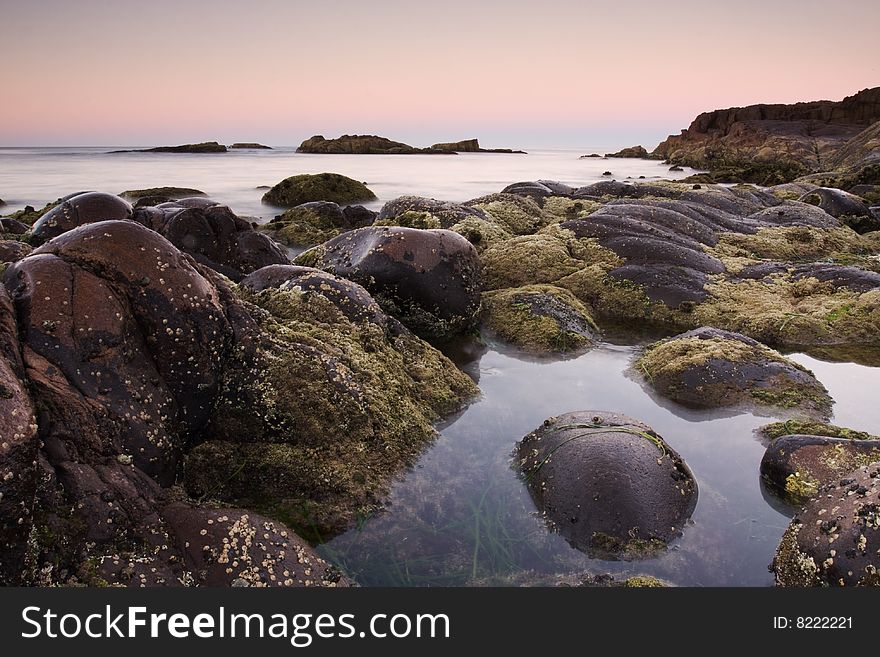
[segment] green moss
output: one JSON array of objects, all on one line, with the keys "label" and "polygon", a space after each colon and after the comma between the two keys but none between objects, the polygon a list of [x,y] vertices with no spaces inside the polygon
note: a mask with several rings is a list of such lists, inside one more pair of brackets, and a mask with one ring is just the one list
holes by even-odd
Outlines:
[{"label": "green moss", "polygon": [[667,583],[655,577],[644,575],[637,575],[624,580],[622,586],[626,588],[664,588],[669,587]]},{"label": "green moss", "polygon": [[607,557],[612,559],[633,560],[639,560],[655,558],[667,550],[667,544],[663,541],[655,538],[647,539],[637,538],[621,539],[602,532],[594,532],[591,538],[590,548],[597,558]]},{"label": "green moss", "polygon": [[[60,199],[54,202],[48,203],[42,208],[38,210],[31,206],[27,206],[23,209],[4,216],[17,220],[28,225],[32,225],[40,218],[49,211],[61,203]],[[13,237],[7,237],[3,239],[16,239]]]},{"label": "green moss", "polygon": [[582,350],[593,345],[593,334],[598,330],[586,307],[569,291],[549,285],[534,285],[485,293],[483,297],[484,319],[485,326],[499,338],[524,350],[539,353],[562,353]]},{"label": "green moss", "polygon": [[287,178],[270,189],[263,197],[262,202],[280,207],[294,207],[301,204],[314,201],[329,201],[344,204],[376,200],[375,194],[362,183],[342,175],[333,173],[322,173],[320,174],[303,174]]},{"label": "green moss", "polygon": [[421,229],[438,229],[443,227],[440,220],[434,215],[428,211],[412,210],[408,210],[393,217],[376,221],[374,225],[398,226]]},{"label": "green moss", "polygon": [[550,222],[542,209],[532,199],[512,194],[498,193],[469,201],[466,205],[481,209],[495,222],[511,233],[517,235],[525,235],[532,234]]},{"label": "green moss", "polygon": [[596,201],[576,199],[565,197],[552,196],[544,199],[543,209],[545,213],[549,217],[550,223],[559,223],[565,221],[577,219],[583,219],[602,207],[602,203]]},{"label": "green moss", "polygon": [[[650,385],[662,395],[683,403],[712,407],[759,404],[784,409],[798,408],[807,413],[827,416],[830,412],[832,401],[824,387],[806,369],[766,346],[718,336],[709,338],[692,336],[663,340],[648,347],[640,358],[635,361],[633,368],[636,373],[643,373]],[[741,381],[737,372],[744,370],[747,365],[762,368],[769,363],[777,363],[810,375],[809,384],[789,376],[777,376],[773,381],[758,387],[759,382]],[[730,363],[730,379],[708,374],[715,363]]]},{"label": "green moss", "polygon": [[300,514],[299,527],[310,523],[329,533],[345,529],[364,508],[378,506],[393,474],[410,462],[435,434],[431,422],[459,408],[478,392],[474,383],[438,351],[407,331],[396,336],[373,322],[351,322],[323,294],[272,289],[254,295],[239,288],[239,295],[266,312],[256,312],[266,336],[255,353],[241,353],[236,364],[228,369],[209,435],[217,439],[192,450],[184,479],[189,493],[238,503],[246,498],[267,512],[273,509],[287,521]]},{"label": "green moss", "polygon": [[857,440],[880,440],[880,437],[874,436],[866,432],[841,427],[805,418],[799,418],[768,424],[760,429],[759,433],[766,438],[772,440],[785,435],[793,435],[798,434],[807,435],[824,436]]},{"label": "green moss", "polygon": [[755,234],[727,233],[721,234],[718,244],[709,251],[718,257],[742,257],[792,262],[813,262],[819,259],[852,256],[868,256],[872,253],[871,245],[858,234],[848,227],[825,229],[803,226],[762,227]]},{"label": "green moss", "polygon": [[342,233],[344,229],[336,226],[326,214],[307,207],[293,207],[259,228],[268,233],[277,241],[288,246],[297,247],[308,247],[320,244]]},{"label": "green moss", "polygon": [[174,199],[178,199],[195,196],[203,196],[207,195],[203,191],[193,188],[169,186],[160,186],[158,187],[148,188],[124,191],[119,194],[120,197],[134,201],[142,198],[154,196],[160,196]]},{"label": "green moss", "polygon": [[474,246],[478,253],[482,253],[494,245],[504,242],[512,237],[511,233],[497,223],[470,216],[451,226],[450,230],[463,236]]}]

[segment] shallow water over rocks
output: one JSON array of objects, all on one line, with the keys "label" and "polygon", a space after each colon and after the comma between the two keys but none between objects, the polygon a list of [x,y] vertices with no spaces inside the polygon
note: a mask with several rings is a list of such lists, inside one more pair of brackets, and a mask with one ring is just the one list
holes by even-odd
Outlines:
[{"label": "shallow water over rocks", "polygon": [[[606,343],[578,358],[561,360],[529,358],[492,342],[480,359],[459,365],[478,379],[483,397],[441,428],[441,436],[395,485],[385,510],[376,516],[361,519],[356,527],[320,546],[319,551],[363,585],[419,585],[552,584],[566,576],[588,572],[620,575],[650,574],[673,584],[687,586],[762,586],[774,583],[768,566],[794,510],[772,496],[761,483],[759,466],[766,447],[753,431],[776,418],[728,411],[690,409],[649,394],[628,370],[640,347]],[[538,512],[521,477],[512,466],[515,443],[550,416],[583,409],[601,409],[623,413],[648,424],[684,458],[699,483],[699,499],[689,524],[663,555],[642,561],[610,561],[591,559],[553,532]],[[834,423],[876,433],[880,430],[880,410],[873,401],[880,381],[880,369],[850,363],[826,362],[801,353],[789,357],[814,371],[836,401]]]}]

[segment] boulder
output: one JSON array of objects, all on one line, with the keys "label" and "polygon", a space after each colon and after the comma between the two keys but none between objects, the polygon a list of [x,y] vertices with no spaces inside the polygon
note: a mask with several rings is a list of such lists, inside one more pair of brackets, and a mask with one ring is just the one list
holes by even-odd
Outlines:
[{"label": "boulder", "polygon": [[535,353],[578,353],[594,346],[597,340],[598,329],[587,308],[569,291],[549,285],[534,285],[488,292],[483,295],[483,325],[494,335],[503,341],[525,351]]},{"label": "boulder", "polygon": [[0,263],[9,263],[18,261],[33,251],[31,246],[23,242],[12,240],[0,240]]},{"label": "boulder", "polygon": [[87,192],[67,198],[44,214],[33,224],[30,241],[35,245],[41,244],[65,232],[82,225],[101,221],[130,219],[132,215],[132,207],[128,202],[114,195],[97,192]]},{"label": "boulder", "polygon": [[634,364],[634,370],[643,377],[648,386],[662,396],[687,406],[708,408],[735,407],[756,410],[769,406],[822,418],[830,416],[833,402],[824,386],[806,369],[753,339],[740,334],[708,327],[702,327],[650,345]]},{"label": "boulder", "polygon": [[315,201],[329,201],[341,204],[351,204],[359,202],[376,200],[376,196],[362,183],[341,175],[332,173],[322,173],[320,174],[303,174],[290,177],[285,179],[266,192],[262,198],[263,202],[267,204],[288,208]]},{"label": "boulder", "polygon": [[880,222],[872,214],[869,208],[861,198],[853,194],[837,189],[818,187],[802,196],[800,200],[817,206],[832,216],[839,219],[841,223],[848,226],[860,234],[880,230]]},{"label": "boulder", "polygon": [[376,217],[376,213],[361,206],[350,206],[340,207],[337,203],[326,201],[315,201],[296,206],[275,217],[272,221],[261,226],[260,230],[264,231],[277,241],[292,247],[309,247],[324,242],[351,229],[372,225]]},{"label": "boulder", "polygon": [[200,263],[237,281],[247,274],[270,264],[287,264],[289,260],[284,250],[269,237],[255,230],[251,224],[237,216],[226,206],[212,205],[206,208],[164,207],[139,209],[135,212],[134,219],[161,234],[179,249],[191,255]]},{"label": "boulder", "polygon": [[880,439],[870,440],[860,440],[818,435],[792,434],[775,438],[767,449],[761,463],[761,476],[770,489],[788,503],[797,506],[803,505],[824,486],[835,483],[857,468],[880,460]]},{"label": "boulder", "polygon": [[2,217],[0,220],[0,233],[7,233],[13,235],[21,235],[25,233],[30,229],[29,225],[10,217]]},{"label": "boulder", "polygon": [[460,235],[446,230],[423,230],[400,227],[373,226],[349,231],[300,255],[296,260],[296,264],[320,268],[363,285],[386,311],[419,335],[438,339],[450,337],[468,330],[475,324],[480,305],[480,260],[474,247]]},{"label": "boulder", "polygon": [[817,493],[794,518],[782,538],[772,565],[777,585],[791,587],[830,586],[880,586],[880,467],[880,463],[874,463],[857,469],[836,482],[820,488]]},{"label": "boulder", "polygon": [[581,411],[550,418],[540,427],[522,439],[518,446],[519,465],[535,503],[553,527],[575,547],[596,558],[627,559],[649,558],[666,549],[669,542],[680,535],[696,505],[697,485],[691,472],[679,455],[647,425],[620,414],[597,411]]},{"label": "boulder", "polygon": [[454,225],[471,218],[487,220],[486,213],[468,205],[415,196],[402,196],[387,202],[380,211],[376,220],[376,225],[395,226],[426,229],[440,228],[449,229]]}]

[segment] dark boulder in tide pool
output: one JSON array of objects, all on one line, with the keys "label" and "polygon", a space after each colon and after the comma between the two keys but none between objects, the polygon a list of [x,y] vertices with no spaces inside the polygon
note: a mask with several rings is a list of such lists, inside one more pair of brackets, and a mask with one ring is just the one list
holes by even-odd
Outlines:
[{"label": "dark boulder in tide pool", "polygon": [[518,447],[519,466],[537,507],[558,532],[575,547],[596,558],[627,559],[649,558],[665,550],[669,541],[680,535],[697,503],[697,484],[685,462],[658,434],[645,424],[621,414],[599,411],[580,411],[547,419],[542,426],[523,438]]},{"label": "dark boulder in tide pool", "polygon": [[772,566],[778,586],[799,587],[822,586],[880,586],[880,467],[880,461],[857,469],[834,483],[820,488],[817,493],[792,521],[780,542]]},{"label": "dark boulder in tide pool", "polygon": [[461,235],[447,230],[424,230],[400,227],[372,226],[347,232],[300,255],[295,264],[316,267],[363,285],[386,312],[398,319],[415,333],[424,337],[443,339],[465,332],[474,326],[480,306],[480,260],[474,247]]},{"label": "dark boulder in tide pool", "polygon": [[115,195],[98,192],[87,192],[67,198],[47,212],[33,224],[30,240],[32,244],[39,245],[59,235],[79,226],[100,221],[130,219],[132,215],[132,206],[126,201]]}]

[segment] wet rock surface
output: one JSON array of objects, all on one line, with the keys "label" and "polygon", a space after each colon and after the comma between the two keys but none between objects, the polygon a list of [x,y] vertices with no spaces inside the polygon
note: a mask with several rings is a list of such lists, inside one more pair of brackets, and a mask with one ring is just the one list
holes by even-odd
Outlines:
[{"label": "wet rock surface", "polygon": [[361,206],[342,206],[328,201],[314,201],[293,207],[259,228],[284,245],[296,247],[309,247],[326,241],[348,230],[372,225],[376,218],[376,213]]},{"label": "wet rock surface", "polygon": [[597,411],[582,411],[551,418],[535,431],[522,439],[518,447],[518,464],[537,506],[554,528],[575,547],[599,558],[637,559],[650,557],[666,549],[667,544],[681,533],[696,505],[697,489],[693,476],[684,461],[647,425],[620,414]]},{"label": "wet rock surface", "polygon": [[262,197],[263,203],[279,207],[290,208],[309,202],[320,201],[327,201],[342,204],[350,204],[377,199],[375,194],[367,188],[365,184],[342,175],[333,173],[323,173],[319,174],[304,174],[292,176],[278,183],[268,190]]},{"label": "wet rock surface", "polygon": [[26,256],[32,251],[32,247],[26,243],[12,240],[2,240],[0,243],[0,264],[15,262]]},{"label": "wet rock surface", "polygon": [[[313,555],[282,525],[241,509],[209,509],[186,499],[186,490],[174,485],[184,461],[188,480],[213,482],[198,492],[200,500],[236,504],[237,495],[216,486],[241,469],[237,451],[254,444],[264,454],[272,444],[282,451],[296,476],[264,483],[265,468],[246,472],[251,487],[270,491],[272,496],[249,502],[310,526],[345,528],[357,511],[379,506],[392,475],[433,435],[432,420],[455,410],[476,392],[473,384],[444,357],[382,313],[363,288],[320,272],[295,272],[298,286],[254,292],[240,289],[178,249],[158,233],[129,220],[90,223],[62,234],[7,268],[0,291],[0,399],[2,415],[0,538],[8,546],[0,575],[3,583],[164,585],[201,584],[340,583],[316,560],[312,575],[305,570]],[[232,446],[220,459],[215,449],[200,472],[188,457],[194,446],[223,442]],[[227,537],[237,559],[220,569]],[[253,537],[249,563],[241,545]],[[298,515],[278,506],[283,499]]]},{"label": "wet rock surface", "polygon": [[449,337],[468,330],[475,324],[480,305],[480,262],[474,247],[458,234],[444,230],[423,230],[400,227],[375,226],[350,231],[304,253],[295,260],[297,264],[316,267],[363,285],[389,314],[397,318],[417,334],[434,338]]},{"label": "wet rock surface", "polygon": [[771,406],[778,410],[791,410],[821,418],[829,416],[833,402],[822,384],[807,370],[773,350],[746,336],[708,327],[704,327],[652,344],[634,364],[634,371],[644,379],[648,386],[659,394],[682,404],[697,407],[737,407],[759,411],[761,406]]},{"label": "wet rock surface", "polygon": [[486,293],[483,298],[483,324],[494,336],[522,350],[535,353],[579,353],[593,346],[598,338],[598,328],[585,307],[568,290],[546,285],[533,285]]},{"label": "wet rock surface", "polygon": [[471,218],[486,220],[486,213],[463,204],[415,196],[402,196],[387,202],[380,211],[376,221],[378,225],[397,226],[426,229],[439,228],[448,229],[458,223]]},{"label": "wet rock surface", "polygon": [[114,195],[97,192],[86,192],[66,199],[40,217],[33,225],[31,231],[31,242],[37,246],[67,231],[82,225],[99,221],[129,219],[132,215],[132,208],[129,203]]},{"label": "wet rock surface", "polygon": [[771,489],[790,505],[803,505],[824,486],[835,483],[857,468],[880,460],[880,440],[859,440],[817,435],[792,434],[779,437],[770,444],[761,462],[761,476]]},{"label": "wet rock surface", "polygon": [[793,587],[818,586],[876,586],[880,585],[880,493],[880,462],[858,468],[833,484],[821,487],[811,500],[792,521],[782,539],[772,565],[777,585]]},{"label": "wet rock surface", "polygon": [[256,231],[252,225],[234,214],[228,207],[219,205],[206,199],[195,199],[207,201],[207,205],[193,204],[189,207],[178,201],[163,207],[138,209],[133,219],[161,234],[178,248],[194,257],[198,262],[235,280],[240,280],[244,275],[271,264],[285,264],[289,262],[286,252],[268,236]]}]

